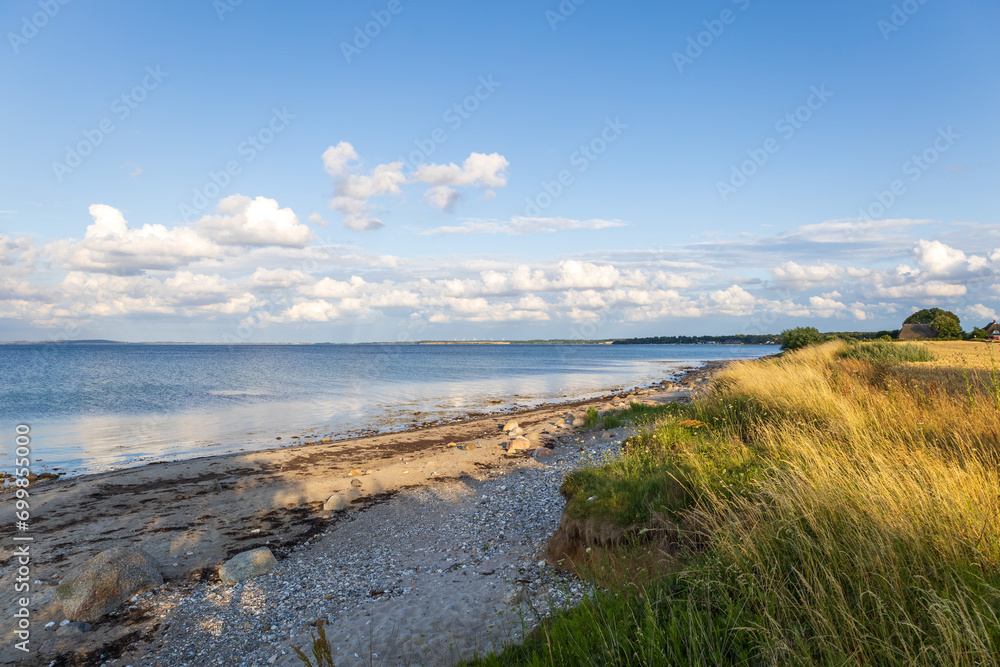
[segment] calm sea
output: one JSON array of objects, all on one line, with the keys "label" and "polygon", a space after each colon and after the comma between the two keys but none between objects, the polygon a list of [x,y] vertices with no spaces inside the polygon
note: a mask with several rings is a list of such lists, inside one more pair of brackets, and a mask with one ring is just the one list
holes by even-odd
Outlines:
[{"label": "calm sea", "polygon": [[0,346],[0,442],[4,443],[0,464],[9,471],[16,425],[29,424],[35,473],[55,468],[70,474],[89,473],[159,461],[296,444],[290,436],[339,438],[401,429],[415,423],[435,423],[469,415],[588,397],[657,382],[705,360],[754,358],[778,351],[772,346],[654,345],[624,346],[580,345],[248,345],[34,344]]}]

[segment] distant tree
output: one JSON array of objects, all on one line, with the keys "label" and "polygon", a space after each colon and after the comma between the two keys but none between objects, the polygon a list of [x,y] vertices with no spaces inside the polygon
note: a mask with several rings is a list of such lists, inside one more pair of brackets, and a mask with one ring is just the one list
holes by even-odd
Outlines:
[{"label": "distant tree", "polygon": [[904,320],[904,324],[924,324],[929,326],[936,332],[938,339],[951,340],[960,339],[963,335],[959,318],[955,313],[937,308],[921,309]]},{"label": "distant tree", "polygon": [[946,311],[935,307],[936,308],[924,309],[914,313],[904,320],[904,324],[922,324],[931,325],[936,318],[943,315],[947,315],[958,321],[959,317],[950,311]]},{"label": "distant tree", "polygon": [[930,324],[931,328],[935,331],[939,339],[948,340],[955,340],[963,338],[963,332],[961,328],[959,319],[951,313],[946,312],[936,316]]},{"label": "distant tree", "polygon": [[784,350],[792,350],[797,349],[811,345],[819,344],[825,342],[825,336],[813,327],[800,327],[783,331],[781,335],[781,348]]},{"label": "distant tree", "polygon": [[890,342],[893,340],[891,336],[887,334],[884,334],[880,336],[875,340],[882,342]]},{"label": "distant tree", "polygon": [[984,329],[978,328],[974,328],[970,334],[970,338],[977,339],[984,339],[987,337],[987,333]]}]

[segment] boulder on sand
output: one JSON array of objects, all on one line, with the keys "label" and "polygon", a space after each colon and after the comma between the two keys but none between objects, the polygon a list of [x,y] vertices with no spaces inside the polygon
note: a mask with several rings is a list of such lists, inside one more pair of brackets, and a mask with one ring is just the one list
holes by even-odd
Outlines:
[{"label": "boulder on sand", "polygon": [[505,433],[513,430],[519,428],[519,425],[517,421],[512,419],[510,420],[504,425],[503,430]]},{"label": "boulder on sand", "polygon": [[66,617],[73,621],[93,622],[116,610],[134,595],[164,584],[159,562],[150,554],[138,547],[116,547],[98,554],[70,572],[56,589],[55,596]]},{"label": "boulder on sand", "polygon": [[220,567],[219,574],[223,583],[233,584],[259,576],[277,565],[277,561],[268,547],[260,547],[239,554],[227,561]]},{"label": "boulder on sand", "polygon": [[524,451],[536,449],[540,447],[531,443],[527,438],[521,436],[515,438],[508,443],[507,452],[520,451]]},{"label": "boulder on sand", "polygon": [[348,503],[344,497],[339,494],[332,494],[326,501],[323,507],[323,510],[328,511],[339,511],[347,508]]}]

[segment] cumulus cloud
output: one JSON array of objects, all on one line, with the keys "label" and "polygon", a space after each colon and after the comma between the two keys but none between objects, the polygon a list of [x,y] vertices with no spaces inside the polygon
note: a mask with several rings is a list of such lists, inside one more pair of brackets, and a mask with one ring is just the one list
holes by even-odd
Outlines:
[{"label": "cumulus cloud", "polygon": [[460,198],[460,194],[452,188],[444,185],[440,185],[431,188],[426,191],[424,197],[428,204],[451,213]]},{"label": "cumulus cloud", "polygon": [[330,176],[337,178],[346,175],[349,170],[349,163],[358,161],[359,157],[355,149],[349,142],[342,141],[335,146],[330,146],[322,155],[323,164],[325,169]]},{"label": "cumulus cloud", "polygon": [[508,161],[499,154],[471,153],[461,166],[454,164],[422,164],[417,166],[409,180],[403,173],[403,162],[399,161],[377,165],[366,174],[358,172],[360,166],[358,153],[349,142],[342,141],[335,146],[330,146],[322,155],[325,170],[334,180],[335,196],[329,201],[329,207],[343,214],[345,227],[356,230],[369,230],[384,227],[384,222],[375,216],[370,200],[376,197],[402,194],[402,186],[407,183],[423,183],[430,186],[425,192],[424,199],[430,206],[451,212],[460,198],[457,187],[476,187],[487,188],[486,195],[492,196],[494,188],[506,185]]},{"label": "cumulus cloud", "polygon": [[981,327],[990,322],[996,321],[998,317],[998,313],[996,309],[985,305],[981,303],[977,303],[964,309],[961,313],[976,320],[980,323],[974,323],[972,326]]},{"label": "cumulus cloud", "polygon": [[733,285],[724,290],[718,290],[710,293],[708,297],[708,301],[716,312],[728,315],[745,315],[749,313],[756,300],[754,296],[738,285]]},{"label": "cumulus cloud", "polygon": [[195,227],[208,238],[221,245],[304,247],[316,238],[308,226],[302,223],[290,208],[279,208],[277,201],[260,196],[253,199],[244,195],[234,194],[223,199],[218,203],[216,215],[206,215],[198,221]]},{"label": "cumulus cloud", "polygon": [[459,225],[438,227],[418,232],[421,235],[440,236],[486,234],[504,234],[514,236],[520,236],[538,233],[553,233],[563,231],[585,229],[596,230],[627,226],[625,222],[618,220],[605,220],[601,219],[579,220],[558,217],[552,218],[539,218],[515,217],[508,221],[470,220]]},{"label": "cumulus cloud", "polygon": [[413,180],[422,182],[435,186],[470,186],[501,187],[506,185],[507,171],[509,163],[505,157],[496,153],[490,154],[472,153],[461,166],[451,163],[446,165],[440,164],[421,164],[414,170]]},{"label": "cumulus cloud", "polygon": [[783,286],[798,291],[805,290],[817,285],[826,285],[837,284],[848,278],[863,278],[871,274],[870,270],[851,267],[844,267],[828,263],[812,265],[802,265],[792,261],[788,261],[775,268],[771,272],[776,281]]},{"label": "cumulus cloud", "polygon": [[968,256],[962,251],[951,247],[937,240],[930,240],[922,239],[917,241],[913,254],[915,261],[928,275],[936,277],[961,277],[988,269],[989,263],[986,258],[974,255]]},{"label": "cumulus cloud", "polygon": [[130,228],[120,210],[104,204],[94,204],[88,208],[94,222],[86,228],[84,239],[58,241],[48,246],[47,251],[63,267],[68,269],[104,272],[133,273],[145,270],[164,270],[175,269],[199,259],[217,257],[220,251],[217,245],[193,229],[185,227],[168,228],[159,224],[146,224],[139,228]]},{"label": "cumulus cloud", "polygon": [[326,227],[331,223],[326,220],[317,212],[313,212],[313,213],[309,215],[307,219],[309,223],[316,225]]}]

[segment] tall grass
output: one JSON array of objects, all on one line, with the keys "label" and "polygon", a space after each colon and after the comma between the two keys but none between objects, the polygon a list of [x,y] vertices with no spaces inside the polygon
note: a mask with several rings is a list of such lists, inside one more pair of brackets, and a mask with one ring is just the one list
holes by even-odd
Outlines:
[{"label": "tall grass", "polygon": [[643,584],[609,589],[580,607],[549,620],[523,645],[483,659],[478,664],[597,664],[1000,665],[1000,413],[990,377],[971,392],[957,369],[930,369],[907,363],[888,365],[877,355],[845,355],[843,342],[787,353],[780,358],[734,365],[718,376],[708,397],[675,414],[662,415],[620,455],[567,478],[568,513],[584,520],[629,525],[666,521],[685,528],[672,534],[674,566]]}]

